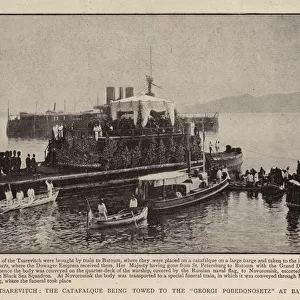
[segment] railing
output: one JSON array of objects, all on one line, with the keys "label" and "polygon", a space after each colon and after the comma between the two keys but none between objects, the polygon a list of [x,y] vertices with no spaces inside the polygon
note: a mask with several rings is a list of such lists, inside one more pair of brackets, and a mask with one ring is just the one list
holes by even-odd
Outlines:
[{"label": "railing", "polygon": [[180,117],[187,118],[217,118],[219,117],[219,113],[217,112],[213,113],[209,113],[205,112],[204,113],[190,114],[179,114]]},{"label": "railing", "polygon": [[[102,133],[102,138],[111,137],[129,137],[150,136],[170,135],[177,134],[184,134],[184,130],[177,130],[173,127],[161,127],[159,128],[149,128],[133,129],[129,129],[107,130],[103,130]],[[85,128],[81,129],[77,129],[67,130],[67,134],[77,135],[80,134],[85,136],[89,135],[94,137],[95,133],[92,129],[87,129]],[[100,135],[99,138],[101,138]]]}]

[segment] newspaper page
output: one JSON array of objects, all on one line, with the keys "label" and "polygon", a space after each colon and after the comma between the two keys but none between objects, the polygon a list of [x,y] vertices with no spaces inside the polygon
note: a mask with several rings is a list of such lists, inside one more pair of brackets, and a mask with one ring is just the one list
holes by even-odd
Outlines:
[{"label": "newspaper page", "polygon": [[116,3],[74,2],[57,7],[54,3],[32,3],[26,2],[1,3],[0,29],[1,77],[1,131],[0,168],[1,205],[0,294],[7,299],[40,297],[69,299],[75,297],[79,299],[174,299],[298,299],[300,291],[297,281],[300,277],[298,187],[300,171],[298,147],[299,81],[299,15],[283,14],[295,11],[297,3],[253,2],[243,4],[232,2],[194,4],[145,2],[130,1],[124,6]]}]

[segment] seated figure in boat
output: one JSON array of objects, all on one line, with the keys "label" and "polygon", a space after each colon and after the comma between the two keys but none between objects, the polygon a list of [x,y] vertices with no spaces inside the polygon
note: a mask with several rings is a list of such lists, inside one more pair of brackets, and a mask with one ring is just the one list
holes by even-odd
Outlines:
[{"label": "seated figure in boat", "polygon": [[247,187],[253,187],[254,179],[253,175],[250,171],[247,175]]},{"label": "seated figure in boat", "polygon": [[35,192],[33,188],[30,188],[27,190],[28,200],[30,203],[34,201],[35,197]]},{"label": "seated figure in boat", "polygon": [[18,201],[19,205],[21,205],[23,201],[24,197],[24,195],[23,191],[19,189],[17,193],[16,192],[16,197]]},{"label": "seated figure in boat", "polygon": [[228,169],[225,164],[222,169],[222,178],[224,179],[228,179],[228,181],[230,181],[230,177]]},{"label": "seated figure in boat", "polygon": [[54,188],[52,181],[50,180],[48,181],[47,179],[45,182],[47,186],[48,196],[49,197],[51,197],[53,192],[53,186]]},{"label": "seated figure in boat", "polygon": [[199,179],[201,180],[200,187],[203,187],[204,188],[208,186],[208,176],[207,172],[201,172],[199,175]]},{"label": "seated figure in boat", "polygon": [[176,191],[178,192],[175,193],[177,198],[182,198],[183,197],[181,193],[181,192]]},{"label": "seated figure in boat", "polygon": [[218,168],[217,175],[217,181],[220,182],[222,181],[222,172],[220,168]]},{"label": "seated figure in boat", "polygon": [[104,199],[100,199],[100,201],[98,205],[98,210],[99,218],[102,218],[107,219],[107,209],[103,200]]}]

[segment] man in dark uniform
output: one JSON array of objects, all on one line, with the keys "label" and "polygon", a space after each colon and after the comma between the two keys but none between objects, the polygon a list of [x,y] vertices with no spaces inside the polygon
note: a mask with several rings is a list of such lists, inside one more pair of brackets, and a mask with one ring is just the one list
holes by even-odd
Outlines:
[{"label": "man in dark uniform", "polygon": [[15,164],[15,170],[18,175],[20,173],[21,163],[21,156],[20,158],[21,152],[19,151],[18,150]]},{"label": "man in dark uniform", "polygon": [[298,159],[297,164],[297,171],[296,169],[297,175],[300,175],[300,163]]},{"label": "man in dark uniform", "polygon": [[11,159],[11,169],[12,173],[15,173],[16,171],[16,158],[17,160],[16,154],[16,150],[13,150],[13,155]]},{"label": "man in dark uniform", "polygon": [[27,174],[30,174],[31,172],[31,163],[30,154],[28,154],[26,160],[25,159],[26,167]]},{"label": "man in dark uniform", "polygon": [[37,170],[36,162],[35,155],[34,153],[33,156],[31,159],[31,169],[33,174],[35,174]]}]

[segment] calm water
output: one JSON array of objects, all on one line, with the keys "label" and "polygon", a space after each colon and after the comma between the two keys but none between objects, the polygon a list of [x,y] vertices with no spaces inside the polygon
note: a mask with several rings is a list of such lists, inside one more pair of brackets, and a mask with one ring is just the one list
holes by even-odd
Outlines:
[{"label": "calm water", "polygon": [[[140,223],[138,229],[134,226],[111,229],[87,231],[86,226],[87,200],[95,206],[99,195],[111,199],[107,202],[108,210],[112,212],[122,208],[128,198],[127,193],[133,187],[120,187],[116,190],[112,188],[91,190],[83,193],[77,192],[72,195],[64,195],[55,203],[5,215],[0,218],[0,252],[72,252],[93,253],[109,252],[120,253],[145,252],[149,253],[172,252],[212,253],[217,252],[259,252],[263,253],[274,252],[300,252],[300,213],[290,213],[285,205],[285,197],[273,202],[263,198],[261,194],[256,195],[243,192],[225,192],[201,204],[171,212],[152,215],[144,223]],[[220,116],[220,125],[219,132],[206,134],[207,142],[219,140],[223,147],[227,144],[242,147],[244,154],[244,169],[263,166],[267,171],[272,166],[288,166],[295,171],[297,159],[300,159],[299,146],[300,127],[298,114],[225,114]],[[2,150],[20,150],[24,153],[35,153],[39,160],[43,160],[43,152],[46,146],[47,141],[6,139],[0,132]]]}]

